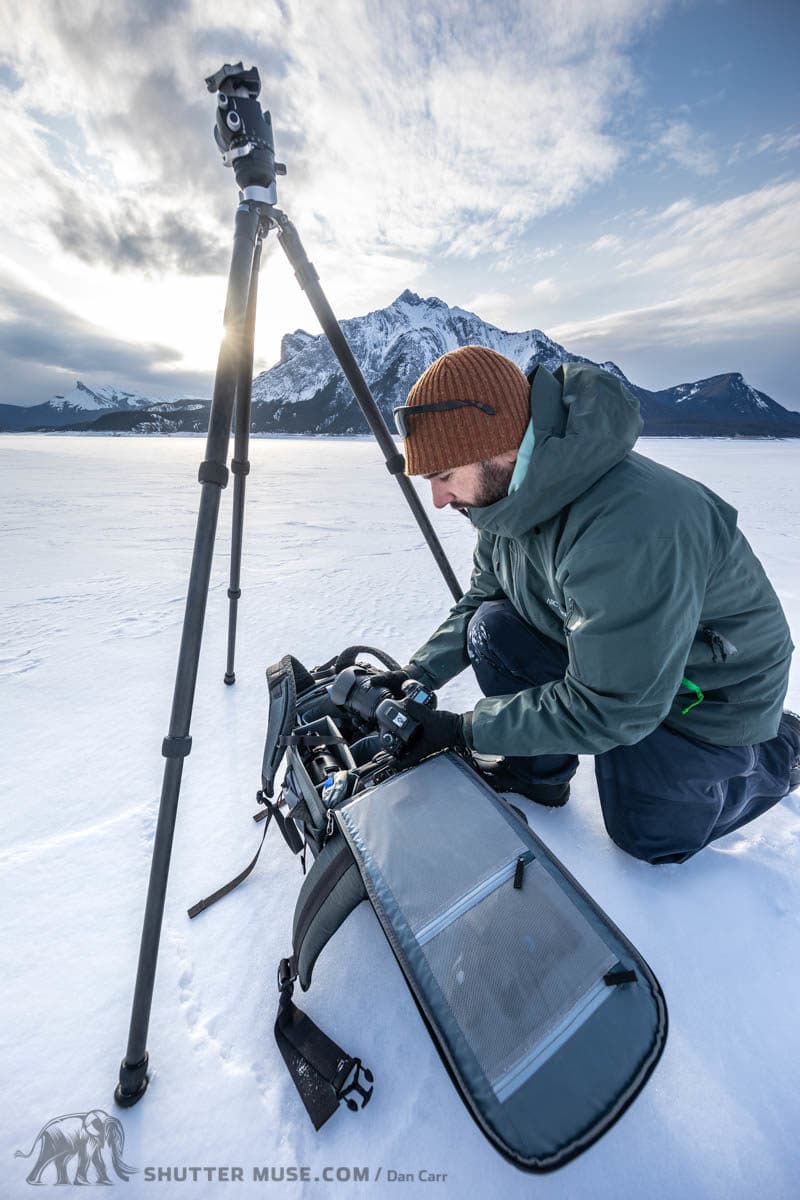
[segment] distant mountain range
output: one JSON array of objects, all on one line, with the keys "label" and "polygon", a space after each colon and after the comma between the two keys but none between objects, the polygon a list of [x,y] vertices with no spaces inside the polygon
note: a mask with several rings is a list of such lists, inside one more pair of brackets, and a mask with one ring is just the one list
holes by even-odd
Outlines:
[{"label": "distant mountain range", "polygon": [[[390,428],[394,431],[391,409],[404,401],[410,387],[429,364],[446,351],[471,343],[489,346],[514,360],[527,375],[540,363],[552,371],[565,361],[591,362],[559,345],[539,330],[506,332],[459,307],[451,307],[436,297],[423,298],[406,289],[390,306],[341,323],[356,359]],[[282,338],[280,362],[253,379],[251,432],[314,435],[355,435],[369,432],[326,338],[299,330]],[[800,437],[800,412],[792,412],[749,385],[739,373],[724,374],[654,392],[633,384],[613,361],[597,364],[623,380],[640,401],[645,435]],[[72,392],[32,407],[0,403],[0,430],[160,433],[206,432],[210,401],[186,398],[162,402],[111,387],[92,389],[79,381]]]}]

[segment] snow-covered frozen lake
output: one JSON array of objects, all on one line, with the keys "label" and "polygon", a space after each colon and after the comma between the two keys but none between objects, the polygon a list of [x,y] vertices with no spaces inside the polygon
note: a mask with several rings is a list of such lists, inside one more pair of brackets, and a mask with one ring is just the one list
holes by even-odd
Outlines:
[{"label": "snow-covered frozen lake", "polygon": [[[276,831],[248,883],[191,923],[185,909],[245,866],[262,828],[253,824],[266,716],[264,667],[289,651],[311,666],[351,643],[376,644],[404,662],[446,613],[450,595],[373,442],[260,439],[252,442],[235,688],[224,687],[231,487],[224,493],[192,726],[193,750],[185,766],[148,1044],[153,1072],[148,1094],[133,1110],[118,1110],[112,1096],[125,1046],[172,694],[198,499],[202,439],[0,436],[2,478],[0,671],[3,731],[0,858],[2,950],[0,1195],[23,1198],[32,1159],[17,1159],[51,1117],[101,1108],[123,1120],[126,1162],[140,1169],[123,1188],[128,1195],[227,1197],[277,1192],[282,1196],[539,1196],[546,1200],[596,1200],[645,1195],[650,1200],[795,1200],[800,1184],[800,792],[683,865],[653,867],[626,856],[605,835],[590,758],[583,758],[567,808],[550,811],[521,800],[535,830],[639,948],[663,984],[671,1029],[663,1058],[639,1098],[600,1142],[554,1175],[530,1177],[502,1160],[481,1135],[450,1082],[371,910],[362,904],[331,943],[301,1007],[376,1072],[373,1101],[358,1115],[343,1108],[315,1135],[273,1041],[276,963],[288,950],[300,869]],[[767,569],[800,646],[800,442],[642,439],[636,449],[707,484],[738,508],[743,530]],[[468,580],[474,533],[461,515],[430,511],[462,585]],[[151,1182],[144,1167],[242,1167],[243,1181]],[[469,672],[441,691],[442,706],[463,710],[479,697]],[[311,1182],[253,1183],[253,1168],[308,1168]],[[445,1174],[446,1182],[389,1182],[391,1172]],[[800,660],[794,664],[787,706],[800,710]]]}]

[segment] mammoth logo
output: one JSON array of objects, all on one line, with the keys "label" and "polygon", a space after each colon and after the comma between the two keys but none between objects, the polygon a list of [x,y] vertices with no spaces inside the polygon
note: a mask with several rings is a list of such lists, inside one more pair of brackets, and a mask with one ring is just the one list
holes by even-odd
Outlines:
[{"label": "mammoth logo", "polygon": [[[34,1185],[42,1185],[42,1176],[51,1163],[55,1165],[56,1175],[55,1184],[86,1184],[93,1182],[100,1184],[111,1184],[103,1157],[104,1148],[110,1149],[112,1165],[119,1178],[126,1180],[139,1170],[125,1164],[122,1158],[125,1136],[121,1121],[101,1110],[92,1110],[86,1113],[63,1115],[50,1120],[38,1133],[29,1152],[15,1151],[15,1157],[29,1158],[38,1149],[37,1160],[27,1176],[27,1183]],[[76,1156],[78,1161],[73,1181],[68,1178],[68,1165]],[[98,1177],[93,1181],[88,1180],[87,1173],[91,1164]]]}]

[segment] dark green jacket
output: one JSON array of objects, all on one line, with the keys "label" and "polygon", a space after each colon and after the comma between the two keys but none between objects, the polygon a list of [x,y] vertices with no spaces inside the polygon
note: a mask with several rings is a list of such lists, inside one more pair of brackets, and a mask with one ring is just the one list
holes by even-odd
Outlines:
[{"label": "dark green jacket", "polygon": [[489,754],[524,755],[571,753],[595,754],[641,740],[660,724],[714,745],[748,745],[775,737],[786,692],[793,641],[779,599],[737,523],[737,511],[704,485],[630,450],[643,428],[636,398],[612,375],[592,366],[569,363],[552,374],[539,366],[530,392],[536,444],[521,488],[490,506],[467,510],[478,531],[470,588],[411,661],[429,686],[438,687],[469,665],[465,636],[470,618],[484,600],[507,597],[527,622],[567,648],[568,666],[564,678],[512,694],[480,700],[475,706],[470,736],[475,749]]}]

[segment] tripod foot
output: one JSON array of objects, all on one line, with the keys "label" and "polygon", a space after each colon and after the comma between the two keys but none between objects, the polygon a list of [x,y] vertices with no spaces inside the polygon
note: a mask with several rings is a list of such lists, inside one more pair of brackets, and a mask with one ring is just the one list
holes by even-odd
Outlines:
[{"label": "tripod foot", "polygon": [[224,683],[227,685],[231,685],[235,683],[236,678],[235,673],[231,672],[230,673],[226,672],[224,676]]},{"label": "tripod foot", "polygon": [[146,1090],[149,1082],[149,1077],[146,1073],[150,1057],[145,1053],[144,1058],[137,1064],[128,1064],[126,1058],[121,1061],[119,1081],[115,1089],[114,1096],[116,1103],[122,1107],[131,1107],[138,1102]]}]

